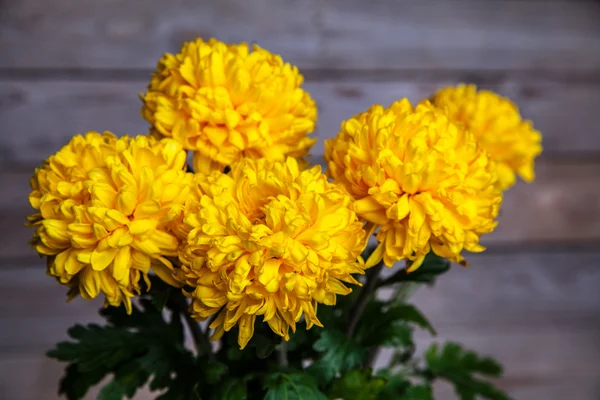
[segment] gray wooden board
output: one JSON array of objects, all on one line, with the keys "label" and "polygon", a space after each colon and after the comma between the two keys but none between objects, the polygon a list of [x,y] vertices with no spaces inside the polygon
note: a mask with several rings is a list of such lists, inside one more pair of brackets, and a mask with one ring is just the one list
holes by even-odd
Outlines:
[{"label": "gray wooden board", "polygon": [[[600,253],[576,252],[549,254],[531,252],[524,254],[483,254],[472,258],[472,266],[469,270],[456,266],[432,288],[420,288],[411,299],[438,328],[438,337],[434,338],[423,332],[417,333],[417,343],[421,352],[432,341],[457,341],[472,349],[498,358],[506,368],[505,377],[498,383],[518,399],[560,399],[556,393],[577,393],[577,400],[596,400],[600,375],[600,300],[597,288],[600,283]],[[79,298],[70,303],[63,303],[64,288],[45,275],[42,266],[24,265],[0,270],[0,325],[11,328],[0,330],[1,353],[0,362],[0,393],[25,393],[20,399],[25,399],[43,388],[49,390],[55,386],[61,367],[56,363],[44,359],[43,352],[55,342],[66,338],[66,329],[73,324],[99,321],[96,311],[101,305],[100,301],[88,302]],[[449,389],[442,386],[437,388],[441,399],[453,398]],[[390,357],[390,349],[385,349],[379,357],[380,364]]]},{"label": "gray wooden board", "polygon": [[[534,252],[495,254],[495,253],[472,255],[469,259],[471,266],[467,268],[456,265],[434,287],[422,287],[412,298],[434,322],[447,326],[469,325],[475,322],[483,324],[490,329],[512,326],[530,327],[551,326],[559,322],[579,326],[583,328],[600,327],[600,270],[600,248],[596,251],[580,252]],[[71,318],[68,313],[84,317],[91,311],[102,306],[102,302],[89,302],[78,298],[69,303],[65,302],[66,287],[60,285],[45,274],[45,264],[41,261],[17,266],[5,265],[0,271],[0,291],[4,300],[0,303],[0,318],[26,320],[32,322],[39,319]],[[9,335],[18,340],[29,340],[14,333],[6,330],[2,335]],[[393,273],[400,265],[387,270],[386,274]],[[0,346],[10,344],[5,341],[0,341]],[[46,344],[43,334],[38,337]]]},{"label": "gray wooden board", "polygon": [[353,69],[385,68],[390,69],[480,69],[593,70],[600,66],[600,40],[600,5],[596,2],[555,1],[542,4],[538,2],[508,1],[483,2],[475,0],[413,2],[390,0],[367,2],[359,0],[308,0],[300,2],[271,0],[224,0],[220,1],[174,0],[168,6],[157,0],[115,0],[108,2],[57,0],[50,3],[43,0],[4,0],[0,12],[0,67],[59,68],[151,68],[164,51],[177,51],[182,41],[197,37],[216,37],[229,42],[256,42],[302,67]]},{"label": "gray wooden board", "polygon": [[[140,116],[141,103],[137,95],[145,89],[145,78],[140,75],[140,81],[0,81],[0,166],[28,163],[38,163],[66,143],[72,135],[92,130],[111,130],[118,134],[126,133],[133,134],[147,132],[148,124]],[[599,154],[600,148],[597,119],[600,101],[600,81],[595,82],[542,79],[511,78],[507,77],[499,80],[482,80],[481,86],[495,90],[512,99],[520,106],[525,117],[531,119],[543,135],[544,151],[548,154],[571,152]],[[404,96],[415,102],[428,97],[441,87],[455,84],[467,76],[458,74],[454,77],[440,78],[430,74],[414,76],[386,82],[352,82],[312,81],[305,84],[305,88],[315,99],[319,108],[319,119],[316,135],[319,140],[312,150],[312,154],[322,154],[324,150],[323,140],[336,136],[342,121],[376,103],[387,105]]]}]

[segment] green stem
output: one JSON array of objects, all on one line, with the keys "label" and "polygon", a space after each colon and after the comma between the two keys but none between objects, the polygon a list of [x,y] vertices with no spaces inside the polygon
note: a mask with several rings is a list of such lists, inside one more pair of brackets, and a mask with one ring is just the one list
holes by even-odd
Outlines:
[{"label": "green stem", "polygon": [[421,287],[421,284],[417,282],[401,282],[397,290],[395,298],[395,303],[406,303],[415,291]]},{"label": "green stem", "polygon": [[187,298],[179,291],[175,290],[170,297],[167,306],[176,314],[178,319],[182,316],[191,333],[194,345],[198,353],[205,353],[212,357],[212,347],[209,340],[205,335],[197,321],[193,318],[189,312],[189,306]]},{"label": "green stem", "polygon": [[378,277],[384,265],[382,261],[367,271],[367,279],[365,285],[363,286],[355,305],[350,312],[351,318],[346,334],[348,337],[352,337],[358,325],[358,323],[367,305],[370,298],[377,286]]},{"label": "green stem", "polygon": [[[410,282],[401,282],[398,287],[393,303],[406,303],[410,296],[420,287],[420,283]],[[380,348],[376,347],[370,350],[365,364],[370,367],[374,367],[374,363],[378,355]],[[381,287],[381,285],[376,285],[377,288]]]},{"label": "green stem", "polygon": [[282,368],[286,368],[288,365],[287,349],[286,342],[285,340],[282,340],[278,353],[278,360],[279,364]]}]

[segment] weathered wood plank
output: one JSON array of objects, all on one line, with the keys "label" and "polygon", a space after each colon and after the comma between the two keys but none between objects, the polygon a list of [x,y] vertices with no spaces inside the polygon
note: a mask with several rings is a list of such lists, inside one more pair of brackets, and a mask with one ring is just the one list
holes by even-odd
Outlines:
[{"label": "weathered wood plank", "polygon": [[[483,237],[482,242],[491,249],[508,247],[525,249],[533,244],[551,246],[565,244],[600,243],[600,186],[596,183],[600,172],[600,163],[554,162],[545,162],[541,160],[537,167],[537,179],[531,184],[520,183],[506,193],[499,219],[500,223],[495,232]],[[0,259],[36,258],[27,243],[33,231],[23,225],[26,216],[32,212],[27,202],[29,172],[22,173],[0,173],[0,187],[4,188],[0,196],[0,218],[3,228],[0,232]]]},{"label": "weathered wood plank", "polygon": [[597,289],[600,284],[600,250],[596,252],[561,252],[485,253],[468,256],[470,267],[466,268],[454,265],[449,273],[443,276],[434,287],[422,287],[412,296],[412,301],[421,307],[427,315],[431,315],[433,321],[448,325],[469,324],[475,322],[486,325],[490,328],[506,326],[519,326],[524,329],[528,326],[554,325],[559,321],[563,321],[567,324],[576,322],[600,329],[600,293]]},{"label": "weathered wood plank", "polygon": [[479,69],[592,70],[600,65],[600,53],[589,50],[600,47],[600,6],[594,2],[562,1],[547,3],[512,1],[481,2],[476,0],[447,1],[442,3],[431,1],[418,2],[386,0],[375,3],[340,0],[298,2],[269,0],[246,1],[236,0],[215,1],[178,0],[165,7],[161,1],[133,0],[114,0],[109,3],[62,0],[53,1],[51,6],[43,0],[4,0],[0,29],[0,67],[152,68],[163,51],[176,51],[183,40],[195,37],[218,37],[223,40],[257,42],[302,67],[414,69]]},{"label": "weathered wood plank", "polygon": [[600,244],[600,224],[595,215],[600,212],[600,186],[597,182],[600,171],[600,163],[589,163],[579,164],[571,162],[544,163],[543,160],[536,165],[536,180],[530,184],[520,183],[505,193],[504,199],[499,218],[500,224],[494,232],[484,237],[483,244],[491,244],[527,243],[529,241],[543,241],[557,244],[564,240],[574,243],[581,241],[588,241]]},{"label": "weathered wood plank", "polygon": [[[555,69],[584,70],[589,67],[595,68],[600,61],[600,54],[591,55],[589,49],[600,46],[600,8],[598,4],[568,2],[547,2],[542,5],[536,2],[508,1],[483,2],[479,1],[447,1],[442,4],[433,1],[407,2],[391,0],[369,3],[359,0],[329,2],[322,14],[323,37],[322,65],[340,65],[352,68],[367,68],[458,69],[464,68],[483,69],[524,69],[547,70]],[[581,60],[583,64],[573,65],[573,59]]]},{"label": "weathered wood plank", "polygon": [[285,54],[286,58],[295,63],[305,59],[309,66],[318,60],[319,46],[319,34],[315,26],[319,1],[313,0],[301,3],[288,1],[260,0],[249,2],[237,0],[212,1],[206,0],[175,0],[168,5],[155,0],[114,0],[109,3],[100,3],[93,1],[73,2],[69,0],[58,0],[50,7],[42,0],[8,0],[3,2],[4,11],[0,32],[0,49],[8,55],[0,63],[0,67],[153,68],[161,55],[167,51],[177,51],[183,42],[199,36],[205,38],[216,37],[228,42],[259,42],[262,46]]},{"label": "weathered wood plank", "polygon": [[[138,82],[83,82],[53,81],[31,82],[24,81],[0,82],[0,125],[2,129],[2,139],[0,143],[0,165],[13,165],[17,163],[38,163],[66,143],[73,134],[93,130],[111,130],[118,134],[127,133],[134,134],[147,132],[148,125],[140,116],[141,103],[137,96],[144,88],[145,83],[143,79]],[[537,79],[529,81],[517,79],[502,79],[498,81],[482,81],[480,86],[492,89],[514,100],[521,108],[524,116],[532,120],[544,136],[544,147],[546,153],[579,152],[600,152],[600,137],[597,133],[597,106],[600,102],[600,82],[566,82]],[[324,150],[323,141],[336,135],[342,121],[376,103],[386,105],[402,97],[407,97],[415,102],[427,97],[442,87],[458,83],[460,78],[437,78],[427,74],[414,79],[389,82],[308,82],[305,86],[317,102],[320,113],[316,134],[319,140],[312,151],[313,154],[322,154]]]},{"label": "weathered wood plank", "polygon": [[96,82],[80,85],[76,83],[62,82],[57,84],[48,82],[15,82],[0,84],[0,123],[2,127],[2,140],[0,144],[0,163],[27,161],[39,162],[68,142],[73,133],[82,133],[91,130],[113,130],[117,132],[134,134],[147,132],[147,124],[140,116],[140,102],[136,95],[145,88],[143,83]]},{"label": "weathered wood plank", "polygon": [[[470,257],[472,267],[468,269],[456,266],[440,280],[434,288],[421,287],[411,299],[441,330],[448,329],[481,329],[485,327],[486,332],[518,330],[524,332],[543,330],[552,330],[559,326],[571,329],[596,329],[600,332],[600,293],[597,289],[600,285],[600,252],[572,252],[568,253],[481,254]],[[99,320],[96,311],[103,305],[99,299],[89,302],[78,298],[69,303],[65,302],[66,289],[46,275],[42,264],[38,263],[0,269],[0,291],[5,299],[0,304],[0,322],[11,329],[0,331],[0,347],[43,346],[65,337],[66,328],[73,323]],[[41,332],[36,326],[46,326]]]},{"label": "weathered wood plank", "polygon": [[[498,358],[505,366],[506,376],[498,383],[514,397],[535,400],[560,400],[566,393],[577,399],[594,400],[598,393],[600,342],[600,293],[596,289],[600,283],[599,252],[592,253],[522,254],[484,254],[471,257],[471,269],[456,267],[441,279],[433,289],[423,287],[411,298],[438,329],[439,337],[433,339],[421,331],[416,338],[421,351],[432,341],[457,341],[472,349]],[[73,324],[101,321],[96,313],[101,301],[87,302],[79,298],[68,304],[63,301],[64,289],[43,274],[43,268],[21,267],[0,270],[0,293],[4,294],[0,307],[0,325],[11,328],[0,330],[1,355],[0,361],[0,392],[4,398],[35,399],[41,397],[51,399],[62,371],[62,365],[43,357],[43,352],[57,341],[65,339],[67,328]],[[447,387],[438,386],[439,399],[455,398]],[[379,358],[382,364],[391,354],[384,350]],[[145,392],[139,398],[152,398]]]},{"label": "weathered wood plank", "polygon": [[[498,382],[498,386],[501,387],[508,392],[512,399],[525,400],[563,400],[568,398],[572,399],[587,400],[598,400],[600,392],[596,377],[573,377],[566,379],[561,378],[555,379],[550,378],[532,379],[503,379]],[[459,398],[455,393],[453,387],[444,382],[439,382],[434,385],[435,392],[434,399],[445,400],[456,400]]]},{"label": "weathered wood plank", "polygon": [[[63,375],[65,365],[54,360],[46,358],[41,351],[39,354],[26,353],[12,354],[7,357],[0,358],[0,396],[7,400],[55,400],[64,399],[64,396],[58,397],[59,381]],[[151,400],[157,397],[156,393],[151,393],[148,389],[144,388],[136,393],[135,400]],[[85,399],[97,399],[101,386],[96,386],[86,394]]]},{"label": "weathered wood plank", "polygon": [[[475,320],[492,326],[496,320],[498,324],[517,325],[536,325],[551,322],[555,318],[568,321],[580,319],[586,326],[600,324],[600,293],[597,289],[600,285],[600,252],[576,252],[501,254],[486,253],[469,256],[470,268],[455,266],[440,281],[434,288],[423,287],[413,296],[414,302],[421,305],[427,314],[435,315],[434,319],[446,325],[468,324]],[[0,318],[12,318],[23,317],[32,318],[61,316],[67,311],[84,315],[102,306],[101,302],[89,302],[79,299],[67,304],[65,298],[66,288],[45,275],[43,263],[24,264],[18,268],[7,265],[0,270],[0,291],[7,300],[0,302]],[[478,295],[471,292],[473,288],[486,295]],[[472,301],[475,294],[479,297],[477,304]],[[494,307],[495,313],[488,313]]]}]

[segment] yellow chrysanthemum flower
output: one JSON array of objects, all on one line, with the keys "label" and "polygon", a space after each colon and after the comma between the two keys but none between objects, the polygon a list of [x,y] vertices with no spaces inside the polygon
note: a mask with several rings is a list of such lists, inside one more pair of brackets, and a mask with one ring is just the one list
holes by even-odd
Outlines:
[{"label": "yellow chrysanthemum flower", "polygon": [[39,254],[48,257],[48,273],[61,283],[71,287],[69,294],[71,298],[78,294],[89,300],[103,293],[106,297],[106,304],[116,306],[122,303],[131,311],[131,297],[140,290],[138,283],[141,275],[146,279],[152,263],[156,273],[169,282],[176,283],[169,276],[171,265],[165,256],[176,256],[179,242],[172,232],[174,221],[180,220],[184,204],[190,190],[193,175],[185,172],[186,153],[178,142],[168,139],[161,141],[145,136],[117,138],[110,133],[89,132],[84,136],[78,135],[36,170],[31,182],[32,191],[29,197],[30,203],[39,213],[28,218],[36,230],[32,244]]},{"label": "yellow chrysanthemum flower", "polygon": [[181,52],[177,54],[165,54],[158,63],[157,71],[153,75],[146,94],[142,98],[144,103],[142,114],[152,125],[153,133],[176,139],[187,149],[194,150],[194,166],[196,171],[207,172],[229,166],[243,157],[266,158],[273,160],[283,160],[286,156],[303,157],[316,140],[306,136],[314,130],[317,114],[315,103],[301,87],[303,77],[295,66],[283,62],[282,58],[254,45],[251,51],[247,44],[229,45],[213,39],[207,41],[197,40],[183,44]]},{"label": "yellow chrysanthemum flower", "polygon": [[215,172],[200,183],[202,193],[197,211],[186,215],[185,221],[190,227],[187,244],[181,253],[183,279],[195,290],[191,293],[193,318],[202,320],[219,313],[210,326],[215,330],[213,338],[218,338],[237,324],[239,328],[238,342],[243,349],[252,336],[256,317],[262,315],[273,331],[288,340],[290,327],[295,332],[296,324],[303,315],[309,328],[313,325],[322,326],[317,317],[317,304],[335,305],[337,295],[346,295],[352,291],[343,282],[358,284],[351,274],[364,272],[356,261],[364,246],[365,233],[356,215],[351,209],[351,196],[329,182],[318,166],[301,172],[295,159],[288,158],[281,162],[246,159],[235,165],[229,174]]},{"label": "yellow chrysanthemum flower", "polygon": [[516,105],[509,100],[490,91],[484,90],[477,91],[476,85],[458,85],[460,86],[446,88],[438,92],[432,100],[436,106],[446,108],[450,116],[455,122],[463,124],[467,129],[471,131],[482,148],[490,154],[497,164],[500,188],[507,189],[515,183],[515,174],[519,174],[525,181],[530,182],[534,179],[534,159],[542,152],[541,141],[541,134],[534,129],[530,121],[523,120]]},{"label": "yellow chrysanthemum flower", "polygon": [[456,262],[463,262],[462,249],[477,252],[484,249],[479,243],[479,235],[493,230],[501,196],[495,186],[497,178],[495,169],[487,154],[479,149],[475,140],[469,132],[450,122],[445,112],[434,107],[428,102],[421,103],[414,109],[408,100],[404,99],[387,108],[377,105],[343,123],[337,137],[325,142],[328,173],[348,190],[356,200],[354,208],[358,215],[368,221],[372,232],[380,226],[377,236],[380,244],[365,265],[369,267],[382,260],[390,267],[395,261],[405,259],[413,261],[410,270],[418,268],[429,251]]}]

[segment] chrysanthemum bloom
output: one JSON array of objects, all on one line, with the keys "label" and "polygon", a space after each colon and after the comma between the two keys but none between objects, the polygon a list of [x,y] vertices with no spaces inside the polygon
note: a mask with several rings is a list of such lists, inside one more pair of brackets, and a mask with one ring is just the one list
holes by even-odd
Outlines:
[{"label": "chrysanthemum bloom", "polygon": [[534,178],[534,159],[542,152],[541,141],[541,134],[534,129],[530,121],[523,120],[516,105],[509,100],[490,91],[484,90],[477,91],[476,85],[458,85],[460,86],[446,88],[438,92],[432,100],[436,106],[447,109],[450,116],[456,123],[464,124],[467,129],[471,131],[482,148],[489,153],[497,164],[500,188],[507,189],[515,183],[515,174],[519,174],[524,181],[531,182]]},{"label": "chrysanthemum bloom", "polygon": [[219,313],[210,326],[214,330],[213,339],[218,338],[237,324],[239,328],[238,342],[243,349],[253,335],[255,318],[262,315],[273,331],[288,340],[290,327],[295,332],[296,324],[303,315],[309,328],[314,325],[322,326],[317,317],[317,303],[332,305],[336,303],[336,295],[346,295],[352,291],[343,282],[358,284],[351,274],[364,272],[356,261],[364,246],[365,233],[359,220],[351,208],[351,197],[336,186],[328,182],[318,166],[301,172],[295,159],[288,158],[281,162],[246,159],[235,165],[229,174],[214,172],[202,185],[199,212],[186,215],[185,222],[191,227],[187,246],[181,252],[182,270],[186,283],[196,289],[191,293],[193,318],[202,320]]},{"label": "chrysanthemum bloom", "polygon": [[156,272],[166,280],[174,283],[167,273],[170,263],[165,256],[177,256],[178,241],[171,231],[173,221],[181,217],[184,202],[190,190],[193,175],[184,171],[186,154],[179,143],[170,139],[161,141],[145,136],[118,139],[110,133],[89,132],[85,136],[77,135],[69,143],[37,169],[31,183],[30,204],[40,212],[29,217],[30,223],[37,228],[32,243],[37,252],[48,259],[47,268],[49,275],[56,277],[59,282],[70,287],[69,298],[79,295],[89,300],[103,293],[108,305],[118,306],[122,302],[131,311],[131,297],[140,290],[139,283],[140,275],[146,279],[152,264]]},{"label": "chrysanthemum bloom", "polygon": [[337,137],[325,142],[328,173],[356,199],[354,210],[369,223],[370,231],[380,227],[376,237],[381,242],[367,262],[367,268],[382,260],[388,266],[401,259],[411,260],[410,271],[418,268],[430,250],[441,256],[456,262],[463,262],[462,249],[474,252],[485,250],[479,243],[479,235],[494,230],[501,196],[495,186],[497,176],[493,164],[486,153],[480,149],[470,133],[449,121],[447,115],[427,102],[421,103],[414,109],[408,100],[404,99],[387,108],[377,105],[343,123]]},{"label": "chrysanthemum bloom", "polygon": [[303,77],[295,66],[283,62],[282,58],[254,45],[251,51],[247,44],[229,45],[213,39],[206,41],[198,39],[184,44],[180,54],[165,54],[158,63],[157,71],[153,75],[146,94],[142,98],[144,104],[141,115],[151,123],[153,133],[176,139],[187,149],[194,151],[194,166],[196,171],[207,172],[230,165],[244,157],[284,160],[285,156],[303,157],[316,140],[306,136],[314,130],[317,114],[315,103],[301,87]]}]

